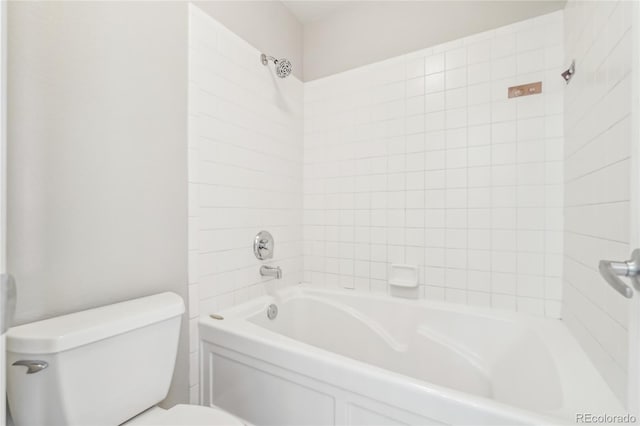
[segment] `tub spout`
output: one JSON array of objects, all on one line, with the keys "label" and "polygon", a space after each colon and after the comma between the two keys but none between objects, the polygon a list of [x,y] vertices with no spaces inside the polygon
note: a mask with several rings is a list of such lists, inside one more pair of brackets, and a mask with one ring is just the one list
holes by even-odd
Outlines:
[{"label": "tub spout", "polygon": [[265,265],[262,265],[260,269],[260,274],[263,276],[271,276],[276,278],[277,279],[281,279],[282,277],[282,271],[280,267],[273,267]]}]

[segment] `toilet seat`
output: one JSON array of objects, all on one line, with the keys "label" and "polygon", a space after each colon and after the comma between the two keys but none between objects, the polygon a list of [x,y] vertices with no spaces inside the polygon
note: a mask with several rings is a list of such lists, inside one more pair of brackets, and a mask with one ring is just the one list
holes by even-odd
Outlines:
[{"label": "toilet seat", "polygon": [[167,410],[156,408],[146,412],[125,423],[124,426],[134,425],[135,426],[246,426],[246,423],[242,422],[236,417],[218,408],[209,407],[194,405],[179,404]]}]

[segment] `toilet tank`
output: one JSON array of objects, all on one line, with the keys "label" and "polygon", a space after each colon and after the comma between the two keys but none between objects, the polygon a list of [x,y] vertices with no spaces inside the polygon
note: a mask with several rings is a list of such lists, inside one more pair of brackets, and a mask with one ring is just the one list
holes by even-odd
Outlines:
[{"label": "toilet tank", "polygon": [[[10,409],[16,426],[51,425],[118,425],[163,400],[168,392],[176,359],[181,319],[184,309],[183,299],[173,293],[163,293],[53,318],[12,328],[7,332],[7,391]],[[29,366],[13,364],[21,361],[34,362],[30,370],[39,370],[27,375]]]}]

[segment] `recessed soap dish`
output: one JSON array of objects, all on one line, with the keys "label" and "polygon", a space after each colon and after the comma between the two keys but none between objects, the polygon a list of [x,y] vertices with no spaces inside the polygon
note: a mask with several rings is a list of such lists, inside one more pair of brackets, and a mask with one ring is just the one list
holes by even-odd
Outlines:
[{"label": "recessed soap dish", "polygon": [[419,279],[418,276],[418,267],[414,265],[392,264],[391,266],[389,283],[391,286],[407,288],[414,288],[418,286]]},{"label": "recessed soap dish", "polygon": [[418,267],[414,265],[392,264],[390,269],[389,278],[389,291],[391,296],[413,299],[418,299],[420,296]]}]

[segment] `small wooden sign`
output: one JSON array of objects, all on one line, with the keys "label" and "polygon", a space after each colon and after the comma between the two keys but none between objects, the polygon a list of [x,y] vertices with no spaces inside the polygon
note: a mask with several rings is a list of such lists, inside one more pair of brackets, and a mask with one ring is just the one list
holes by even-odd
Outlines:
[{"label": "small wooden sign", "polygon": [[536,94],[540,94],[542,91],[542,82],[537,82],[533,83],[510,87],[508,89],[508,98],[522,97]]}]

